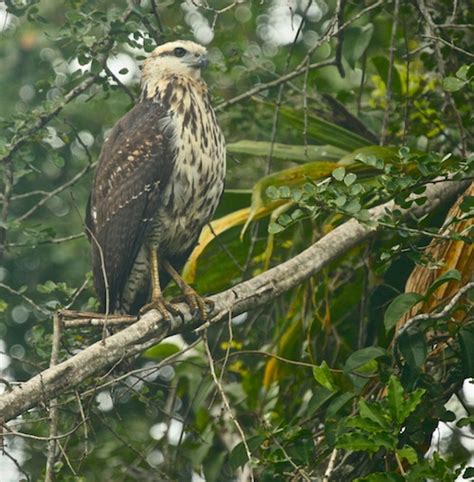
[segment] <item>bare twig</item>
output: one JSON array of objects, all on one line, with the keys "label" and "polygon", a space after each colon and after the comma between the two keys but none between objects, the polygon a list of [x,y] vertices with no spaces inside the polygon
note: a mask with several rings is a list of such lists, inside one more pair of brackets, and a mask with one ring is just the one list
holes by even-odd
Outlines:
[{"label": "bare twig", "polygon": [[[45,482],[51,482],[55,479],[54,474],[54,467],[57,455],[57,440],[59,419],[59,415],[56,398],[51,398],[49,405],[49,415],[50,419],[49,430],[49,438],[45,478]],[[53,318],[53,338],[50,362],[50,367],[53,367],[57,365],[59,361],[59,357],[61,333],[61,324],[60,315],[56,313]]]},{"label": "bare twig", "polygon": [[393,81],[393,73],[395,68],[394,63],[396,47],[396,38],[398,26],[400,0],[395,0],[395,5],[394,10],[391,36],[389,60],[388,76],[387,80],[385,106],[380,138],[380,144],[382,147],[385,143],[387,133],[388,121],[391,110],[391,103],[393,95],[392,87]]},{"label": "bare twig", "polygon": [[10,286],[3,284],[5,283],[0,283],[0,288],[2,288],[12,294],[20,297],[21,298],[39,312],[45,315],[51,315],[51,312],[50,312],[44,308],[35,303],[32,299],[28,297],[21,292],[10,287]]},{"label": "bare twig", "polygon": [[0,262],[3,260],[7,238],[7,224],[9,213],[10,208],[11,198],[13,194],[13,164],[11,158],[6,164],[4,168],[5,172],[4,177],[4,189],[2,199],[2,208],[0,220]]},{"label": "bare twig", "polygon": [[[251,470],[252,462],[252,455],[249,448],[246,436],[238,420],[234,415],[228,399],[225,393],[221,382],[217,376],[215,369],[214,363],[208,342],[207,333],[204,333],[204,341],[206,352],[208,358],[211,375],[218,390],[220,394],[227,413],[228,413],[229,417],[234,424],[241,438],[243,446],[244,446],[249,465]],[[250,480],[253,482],[254,480],[253,472],[254,471],[250,470]]]},{"label": "bare twig", "polygon": [[[434,22],[424,0],[417,0],[418,7],[424,18],[426,23],[426,29],[429,37],[432,37],[432,43],[437,62],[438,71],[444,79],[446,74],[445,62],[439,44],[439,37],[436,32],[438,28]],[[459,132],[461,143],[460,150],[463,156],[465,156],[467,152],[467,142],[466,135],[461,116],[453,98],[450,92],[445,91],[444,95],[448,103],[451,107],[454,113]],[[453,9],[453,19],[455,14],[456,9]]]},{"label": "bare twig", "polygon": [[29,210],[15,220],[20,223],[29,217],[39,208],[52,198],[77,182],[86,174],[97,165],[97,162],[92,163],[88,162],[83,168],[68,181],[50,192],[29,209]]},{"label": "bare twig", "polygon": [[458,47],[453,43],[448,41],[443,38],[439,36],[426,35],[422,35],[422,37],[426,38],[440,42],[449,47],[469,57],[474,58],[474,54]]},{"label": "bare twig", "polygon": [[59,244],[73,240],[79,239],[84,237],[85,233],[82,232],[71,235],[59,238],[55,238],[44,240],[39,241],[35,243],[21,242],[23,243],[8,243],[8,248],[30,247],[39,245],[52,244]]},{"label": "bare twig", "polygon": [[[92,77],[88,78],[72,89],[65,95],[62,101],[51,110],[38,115],[33,125],[27,129],[15,139],[12,142],[8,147],[8,151],[4,156],[0,158],[0,163],[6,163],[11,161],[12,157],[31,137],[35,133],[47,125],[49,121],[58,115],[62,111],[65,106],[94,84],[99,74],[97,74]],[[114,37],[109,30],[102,38],[98,39],[92,47],[90,51],[95,51],[102,47],[104,52],[109,52],[111,47],[114,42]],[[133,11],[133,5],[131,5],[124,11],[120,21],[125,22],[129,18]],[[107,56],[101,55],[99,61],[103,64],[105,63]]]},{"label": "bare twig", "polygon": [[131,92],[129,88],[116,76],[110,68],[106,65],[104,69],[107,74],[117,83],[119,87],[123,90],[133,103],[135,103],[136,99],[135,95]]},{"label": "bare twig", "polygon": [[344,30],[340,28],[343,24],[344,19],[343,12],[346,0],[338,0],[336,8],[336,16],[338,32],[337,37],[337,42],[335,56],[335,63],[338,70],[340,76],[343,78],[345,77],[345,72],[344,68],[342,64],[342,54],[344,38]]},{"label": "bare twig", "polygon": [[[251,97],[265,90],[278,86],[283,83],[287,82],[305,73],[306,69],[312,70],[335,64],[335,60],[331,59],[320,62],[307,64],[314,51],[331,38],[339,33],[339,31],[346,29],[350,25],[364,15],[383,4],[385,0],[379,0],[361,11],[338,28],[328,28],[327,33],[322,37],[316,43],[308,52],[302,61],[293,71],[283,75],[267,83],[260,84],[249,90],[232,98],[222,102],[216,106],[216,110],[222,110],[241,101]],[[334,22],[330,25],[334,26]]]},{"label": "bare twig", "polygon": [[337,449],[333,449],[331,453],[327,467],[325,473],[324,472],[323,482],[329,482],[335,466],[335,463],[337,459],[338,450]]},{"label": "bare twig", "polygon": [[1,451],[2,456],[5,456],[11,460],[15,465],[18,471],[26,477],[27,482],[30,482],[31,480],[29,476],[24,470],[21,465],[16,459],[15,457],[14,457],[3,448],[2,449],[2,453]]},{"label": "bare twig", "polygon": [[462,296],[470,290],[474,288],[474,281],[468,283],[461,288],[459,290],[456,295],[452,297],[451,301],[440,311],[436,313],[425,313],[416,315],[408,320],[404,324],[397,333],[394,346],[397,347],[397,342],[402,334],[410,330],[419,323],[423,321],[434,320],[438,320],[443,318],[448,315],[451,311],[456,305]]}]

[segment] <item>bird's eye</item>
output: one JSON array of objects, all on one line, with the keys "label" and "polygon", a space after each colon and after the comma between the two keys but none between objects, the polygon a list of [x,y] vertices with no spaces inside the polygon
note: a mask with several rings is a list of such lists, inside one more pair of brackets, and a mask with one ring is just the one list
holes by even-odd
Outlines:
[{"label": "bird's eye", "polygon": [[187,52],[184,48],[178,47],[174,49],[174,55],[177,57],[183,57]]}]

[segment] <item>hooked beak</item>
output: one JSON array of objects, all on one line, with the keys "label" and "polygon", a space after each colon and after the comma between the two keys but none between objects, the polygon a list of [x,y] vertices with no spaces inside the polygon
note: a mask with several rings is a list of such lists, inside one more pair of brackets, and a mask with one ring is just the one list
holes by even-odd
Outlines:
[{"label": "hooked beak", "polygon": [[196,68],[205,68],[208,66],[209,62],[208,55],[206,54],[201,54],[196,60],[195,64],[194,64]]}]

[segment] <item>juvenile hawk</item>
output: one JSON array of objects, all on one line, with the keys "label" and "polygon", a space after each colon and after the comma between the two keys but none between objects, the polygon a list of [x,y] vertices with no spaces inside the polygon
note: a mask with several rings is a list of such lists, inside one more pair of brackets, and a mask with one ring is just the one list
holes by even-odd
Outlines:
[{"label": "juvenile hawk", "polygon": [[94,285],[103,311],[135,313],[153,308],[159,309],[165,317],[172,306],[163,299],[161,290],[172,277],[176,281],[192,306],[204,312],[203,302],[178,274],[194,247],[204,225],[212,218],[224,188],[225,164],[225,141],[210,102],[207,86],[201,78],[201,69],[208,64],[207,50],[202,46],[189,41],[175,41],[157,47],[143,65],[142,94],[139,102],[115,124],[102,148],[86,213],[86,225],[92,248]]}]

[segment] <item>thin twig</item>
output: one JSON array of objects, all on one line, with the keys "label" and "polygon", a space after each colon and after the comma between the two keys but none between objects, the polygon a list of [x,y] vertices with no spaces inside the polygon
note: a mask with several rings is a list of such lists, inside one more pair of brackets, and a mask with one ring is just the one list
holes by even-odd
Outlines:
[{"label": "thin twig", "polygon": [[49,193],[40,200],[26,212],[24,214],[17,218],[16,222],[20,223],[32,215],[38,208],[42,206],[48,201],[55,196],[76,183],[86,174],[97,165],[97,161],[92,163],[88,162],[84,168],[75,175],[68,181],[55,189]]},{"label": "thin twig", "polygon": [[[50,120],[57,116],[63,110],[65,106],[94,84],[100,72],[92,77],[88,78],[72,89],[64,96],[63,100],[50,111],[37,116],[33,126],[29,127],[13,141],[8,146],[8,151],[4,156],[0,158],[0,163],[4,163],[11,162],[13,156],[31,137],[34,133],[40,130],[48,124]],[[112,31],[111,27],[106,34],[95,42],[91,49],[92,52],[96,51],[102,47],[106,55],[100,55],[99,63],[103,64],[106,62],[107,56],[115,40]],[[134,6],[130,5],[124,12],[120,19],[121,22],[126,22],[133,12]]]},{"label": "thin twig", "polygon": [[84,237],[85,233],[82,232],[71,235],[59,238],[54,238],[45,240],[41,240],[34,243],[23,242],[21,243],[8,243],[8,248],[13,248],[28,247],[30,248],[36,246],[50,244],[59,244],[73,240],[79,239]]},{"label": "thin twig", "polygon": [[469,57],[474,58],[474,54],[458,47],[454,44],[450,42],[439,36],[425,35],[421,35],[421,37],[430,39],[438,41],[451,48]]},{"label": "thin twig", "polygon": [[386,93],[384,114],[382,124],[380,139],[380,144],[382,147],[385,143],[387,132],[389,116],[391,111],[391,106],[393,94],[392,86],[393,82],[393,75],[395,67],[394,63],[396,47],[396,38],[398,26],[400,0],[395,0],[394,15],[392,26],[391,38],[389,56],[389,62],[388,75],[386,87]]},{"label": "thin twig", "polygon": [[413,316],[413,317],[406,321],[404,325],[399,330],[396,336],[395,343],[395,347],[401,335],[409,330],[414,326],[423,321],[434,320],[438,320],[443,318],[448,315],[455,306],[462,296],[470,290],[474,288],[474,281],[472,281],[463,286],[452,298],[450,302],[439,312],[435,313],[425,313]]},{"label": "thin twig", "polygon": [[67,432],[53,437],[47,436],[49,437],[38,436],[17,431],[12,429],[7,425],[0,422],[0,424],[4,429],[3,436],[16,436],[28,439],[39,441],[45,441],[49,442],[52,439],[56,440],[60,440],[68,437],[75,433],[78,429],[82,426],[83,422],[77,424],[74,428]]},{"label": "thin twig", "polygon": [[254,480],[253,471],[251,470],[252,462],[252,457],[246,437],[244,432],[240,424],[237,419],[234,415],[226,394],[225,393],[223,387],[218,378],[215,370],[214,361],[210,349],[206,332],[203,336],[206,353],[208,358],[211,375],[218,390],[221,396],[224,405],[229,416],[231,420],[234,424],[241,438],[246,454],[250,468],[250,480],[253,482]]},{"label": "thin twig", "polygon": [[307,482],[311,482],[312,480],[305,471],[294,462],[286,450],[276,437],[272,436],[272,438],[273,442],[277,445],[282,452],[285,458],[299,475]]},{"label": "thin twig", "polygon": [[2,199],[2,209],[0,219],[0,262],[2,261],[4,256],[7,239],[7,234],[8,228],[7,223],[8,219],[11,200],[13,193],[13,188],[14,170],[11,158],[6,164],[4,168],[5,172],[4,177],[4,189]]},{"label": "thin twig", "polygon": [[86,418],[81,398],[78,391],[76,389],[75,394],[76,400],[79,408],[79,412],[81,417],[81,419],[84,425],[84,457],[88,455],[88,426],[86,420]]},{"label": "thin twig", "polygon": [[[418,0],[417,5],[425,20],[426,28],[429,36],[432,37],[432,43],[437,63],[438,70],[442,78],[446,77],[446,72],[445,63],[439,44],[439,38],[437,35],[437,27],[433,20],[424,0]],[[465,130],[462,122],[462,118],[456,105],[451,93],[445,90],[444,94],[448,104],[450,105],[453,110],[458,128],[461,142],[460,150],[462,155],[466,157],[467,151],[467,142]],[[455,14],[455,8],[453,11],[453,19]]]},{"label": "thin twig", "polygon": [[2,451],[0,455],[5,456],[11,460],[15,465],[18,471],[24,475],[27,481],[28,482],[32,481],[31,480],[29,476],[24,470],[19,462],[10,454],[2,447]]},{"label": "thin twig", "polygon": [[328,465],[324,474],[323,481],[321,482],[329,482],[332,474],[334,470],[336,460],[337,460],[338,449],[333,449],[329,459]]},{"label": "thin twig", "polygon": [[302,61],[293,71],[279,77],[278,78],[266,83],[260,84],[253,88],[228,100],[224,101],[217,105],[215,109],[219,111],[224,109],[241,101],[251,97],[263,91],[289,81],[305,73],[306,69],[312,70],[336,64],[334,59],[329,59],[324,61],[312,63],[307,66],[307,62],[314,51],[323,43],[331,38],[341,30],[346,28],[361,17],[384,3],[384,0],[379,0],[363,10],[346,22],[338,29],[323,37],[310,49],[305,57]]},{"label": "thin twig", "polygon": [[136,97],[135,96],[130,90],[114,73],[106,64],[104,68],[104,69],[107,74],[117,83],[119,87],[123,90],[133,103],[137,102],[136,101]]},{"label": "thin twig", "polygon": [[0,283],[0,288],[2,288],[14,295],[16,295],[23,299],[23,300],[29,304],[36,310],[45,315],[51,315],[51,312],[50,312],[44,308],[43,308],[37,304],[30,298],[25,295],[21,292],[10,287],[10,286],[3,284],[5,283]]},{"label": "thin twig", "polygon": [[[49,437],[46,468],[45,482],[51,482],[55,479],[54,472],[54,467],[57,455],[57,440],[59,420],[59,413],[57,403],[57,398],[50,399],[49,408],[49,415],[50,419],[49,430]],[[57,312],[53,317],[53,335],[52,348],[50,362],[50,367],[53,367],[57,365],[59,361],[59,357],[61,334],[61,323],[60,316]]]}]

